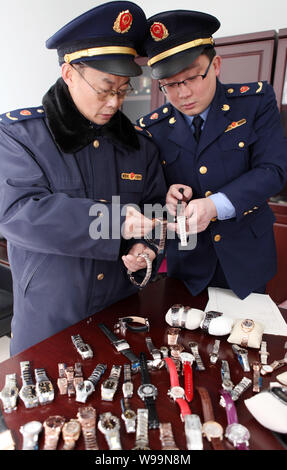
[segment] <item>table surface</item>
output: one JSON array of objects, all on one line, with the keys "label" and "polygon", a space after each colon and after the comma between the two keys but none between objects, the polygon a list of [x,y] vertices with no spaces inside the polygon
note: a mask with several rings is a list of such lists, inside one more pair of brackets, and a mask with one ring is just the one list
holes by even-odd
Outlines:
[{"label": "table surface", "polygon": [[[85,380],[90,375],[98,363],[107,363],[107,370],[98,384],[95,391],[87,400],[86,405],[93,405],[98,415],[108,410],[120,418],[121,414],[121,407],[123,370],[121,376],[121,381],[113,402],[101,401],[100,385],[108,376],[113,363],[122,365],[128,361],[123,355],[116,351],[107,338],[98,327],[98,323],[104,322],[111,330],[120,316],[135,315],[149,318],[151,331],[138,333],[127,331],[125,337],[137,356],[143,350],[150,359],[144,338],[149,335],[157,348],[167,344],[167,331],[169,327],[165,320],[165,314],[172,305],[178,303],[195,308],[204,309],[208,299],[207,292],[193,298],[181,281],[166,278],[150,284],[142,291],[66,329],[21,353],[14,356],[0,364],[0,391],[3,387],[6,373],[16,373],[19,388],[22,383],[20,376],[20,361],[30,360],[33,368],[44,368],[55,388],[55,400],[50,404],[27,410],[22,401],[18,400],[18,409],[9,414],[3,413],[6,424],[12,431],[16,444],[16,449],[22,449],[22,436],[19,431],[20,426],[32,420],[44,421],[48,416],[61,415],[68,420],[76,417],[79,407],[86,406],[65,395],[60,395],[57,387],[58,363],[62,362],[71,367],[77,362],[81,362]],[[178,341],[189,352],[188,343],[193,340],[199,342],[199,351],[206,367],[206,371],[198,371],[193,366],[194,397],[190,405],[192,413],[198,414],[203,423],[202,405],[196,387],[203,386],[209,391],[216,420],[226,429],[227,424],[226,411],[219,404],[221,384],[221,360],[225,358],[229,362],[232,380],[235,385],[245,376],[252,379],[252,372],[244,372],[233,352],[230,344],[226,341],[228,336],[217,337],[206,334],[200,328],[193,331],[182,329]],[[151,382],[159,388],[156,406],[160,422],[171,422],[177,447],[181,450],[186,450],[186,440],[178,406],[167,394],[170,384],[169,375],[166,368],[150,371]],[[239,421],[247,427],[251,433],[250,450],[284,450],[283,446],[274,434],[259,424],[248,411],[243,400],[254,395],[251,387],[235,402]],[[284,345],[287,337],[279,336],[263,335],[263,339],[268,339],[269,363],[284,356]],[[71,337],[75,334],[80,334],[85,342],[92,347],[94,354],[92,359],[82,360],[72,344]],[[144,404],[137,394],[137,390],[141,383],[140,373],[133,374],[134,393],[130,401],[132,409],[144,408]],[[126,434],[124,422],[120,419],[122,449],[131,450],[135,444],[135,434]],[[210,364],[209,355],[216,338],[221,340],[219,359],[215,365]],[[149,445],[152,450],[160,450],[159,429],[149,430]],[[97,428],[97,442],[101,450],[109,449],[104,436]],[[258,349],[249,349],[249,360],[252,362],[259,359]],[[276,370],[271,376],[263,377],[263,388],[267,387],[269,382],[275,380]],[[82,434],[76,444],[76,449],[85,449]],[[234,450],[233,446],[224,438],[224,446],[226,450]],[[211,450],[211,444],[203,437],[204,449]],[[39,441],[39,448],[43,449],[44,437],[42,431]],[[58,444],[58,449],[62,449],[63,441],[61,437]],[[184,387],[184,377],[180,374],[180,384]],[[286,320],[287,312],[282,312]]]}]

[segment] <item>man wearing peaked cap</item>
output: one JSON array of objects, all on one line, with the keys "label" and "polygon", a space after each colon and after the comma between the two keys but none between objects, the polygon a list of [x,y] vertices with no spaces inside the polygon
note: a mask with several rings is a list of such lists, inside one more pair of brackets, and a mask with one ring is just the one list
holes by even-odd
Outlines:
[{"label": "man wearing peaked cap", "polygon": [[137,289],[127,275],[127,270],[134,272],[135,279],[139,284],[145,275],[146,259],[139,254],[148,255],[155,273],[161,260],[157,249],[142,238],[153,227],[153,222],[131,206],[165,202],[166,189],[156,147],[142,131],[136,129],[120,110],[124,98],[131,90],[130,77],[141,74],[141,70],[134,60],[145,35],[147,25],[144,13],[136,4],[126,1],[114,1],[94,8],[70,22],[53,35],[46,44],[49,49],[57,49],[62,75],[43,97],[42,106],[11,111],[0,116],[0,230],[8,242],[10,263],[13,279],[14,313],[12,324],[11,354],[15,354],[59,331],[134,293]]},{"label": "man wearing peaked cap", "polygon": [[[287,169],[287,147],[280,122],[280,118],[273,89],[265,82],[238,84],[222,84],[219,80],[221,57],[216,54],[213,36],[221,24],[214,16],[196,11],[176,10],[159,13],[148,19],[148,34],[144,45],[152,77],[158,80],[160,90],[165,96],[167,103],[150,114],[139,119],[139,125],[152,134],[152,139],[159,147],[166,180],[169,189],[166,200],[170,213],[175,216],[179,199],[184,201],[187,234],[191,235],[187,249],[180,249],[179,239],[167,241],[167,268],[169,276],[181,278],[194,296],[209,286],[230,288],[242,299],[252,292],[265,292],[266,283],[276,274],[276,252],[273,231],[274,216],[267,202],[268,198],[280,192],[286,181]],[[170,229],[179,232],[178,223],[170,224]],[[184,190],[183,196],[179,188]]]}]

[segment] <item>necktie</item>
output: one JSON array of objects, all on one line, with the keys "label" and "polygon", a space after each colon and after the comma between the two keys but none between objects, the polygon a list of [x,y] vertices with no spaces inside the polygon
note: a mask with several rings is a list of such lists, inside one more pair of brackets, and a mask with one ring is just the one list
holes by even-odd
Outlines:
[{"label": "necktie", "polygon": [[201,132],[201,128],[204,121],[201,117],[202,116],[198,115],[193,119],[192,125],[194,128],[194,136],[197,143],[198,143],[200,138]]}]

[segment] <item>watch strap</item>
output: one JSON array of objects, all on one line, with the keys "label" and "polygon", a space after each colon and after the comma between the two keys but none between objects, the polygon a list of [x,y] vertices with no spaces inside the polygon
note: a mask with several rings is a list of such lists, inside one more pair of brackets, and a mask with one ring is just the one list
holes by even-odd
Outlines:
[{"label": "watch strap", "polygon": [[191,411],[189,406],[187,402],[184,398],[177,398],[176,401],[180,409],[181,417],[182,421],[184,421],[185,416],[191,414]]},{"label": "watch strap", "polygon": [[162,445],[162,450],[179,450],[175,443],[173,434],[172,430],[172,426],[170,422],[166,423],[160,423],[160,438]]},{"label": "watch strap", "polygon": [[197,390],[200,396],[201,400],[204,418],[204,422],[210,421],[215,421],[213,409],[211,401],[210,396],[206,388],[202,387],[197,387]]},{"label": "watch strap", "polygon": [[102,375],[103,375],[107,368],[107,365],[105,364],[98,364],[91,374],[88,379],[94,386],[96,386],[100,379]]},{"label": "watch strap", "polygon": [[11,432],[7,427],[2,413],[0,409],[0,450],[14,450],[15,448],[15,442]]},{"label": "watch strap", "polygon": [[142,384],[146,384],[150,383],[150,378],[148,370],[146,355],[144,352],[141,352],[139,356],[140,364],[140,369],[142,381]]},{"label": "watch strap", "polygon": [[174,386],[179,386],[179,379],[177,370],[174,361],[169,357],[167,357],[164,359],[168,367],[168,369],[170,377],[170,382],[171,388],[176,387]]},{"label": "watch strap", "polygon": [[223,389],[220,392],[223,397],[225,401],[225,408],[227,417],[228,425],[235,423],[238,423],[238,418],[237,413],[234,402],[229,392]]},{"label": "watch strap", "polygon": [[192,367],[190,363],[185,362],[184,365],[183,369],[185,382],[185,393],[186,399],[189,403],[190,402],[193,400],[193,374]]}]

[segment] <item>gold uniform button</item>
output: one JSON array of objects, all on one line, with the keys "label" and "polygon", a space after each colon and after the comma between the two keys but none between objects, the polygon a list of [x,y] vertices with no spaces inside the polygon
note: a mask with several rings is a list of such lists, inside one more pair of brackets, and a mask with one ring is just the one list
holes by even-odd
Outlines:
[{"label": "gold uniform button", "polygon": [[199,168],[199,172],[203,175],[207,173],[207,171],[208,171],[206,166],[202,166]]},{"label": "gold uniform button", "polygon": [[163,159],[161,163],[163,164],[161,165],[166,165],[166,161],[164,160]]},{"label": "gold uniform button", "polygon": [[241,148],[244,148],[245,147],[245,143],[243,142],[239,142],[238,146]]},{"label": "gold uniform button", "polygon": [[96,139],[93,143],[94,148],[98,148],[100,145],[99,141],[97,140]]},{"label": "gold uniform button", "polygon": [[221,240],[221,236],[218,234],[214,236],[214,240],[215,242],[219,242]]},{"label": "gold uniform button", "polygon": [[104,279],[104,275],[105,274],[101,273],[99,275],[98,273],[97,279],[100,281]]},{"label": "gold uniform button", "polygon": [[234,93],[234,89],[232,88],[230,88],[226,91],[230,94]]},{"label": "gold uniform button", "polygon": [[164,109],[163,107],[163,112],[165,115],[168,111],[168,108],[166,107]]},{"label": "gold uniform button", "polygon": [[213,222],[217,221],[217,217],[215,217],[211,219],[211,222]]},{"label": "gold uniform button", "polygon": [[210,197],[208,196],[212,195],[212,191],[206,191],[205,193],[205,197]]}]

